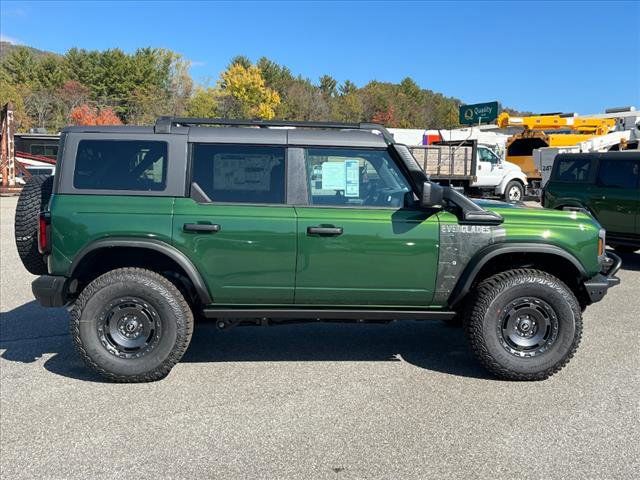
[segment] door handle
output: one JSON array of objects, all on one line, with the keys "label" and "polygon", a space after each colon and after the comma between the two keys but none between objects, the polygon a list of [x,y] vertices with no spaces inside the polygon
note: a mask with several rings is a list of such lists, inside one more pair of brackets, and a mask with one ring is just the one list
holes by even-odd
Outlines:
[{"label": "door handle", "polygon": [[183,230],[186,232],[217,233],[221,228],[219,224],[204,224],[188,223],[183,224]]},{"label": "door handle", "polygon": [[342,227],[329,227],[311,226],[307,228],[307,235],[333,236],[337,236],[343,233]]}]

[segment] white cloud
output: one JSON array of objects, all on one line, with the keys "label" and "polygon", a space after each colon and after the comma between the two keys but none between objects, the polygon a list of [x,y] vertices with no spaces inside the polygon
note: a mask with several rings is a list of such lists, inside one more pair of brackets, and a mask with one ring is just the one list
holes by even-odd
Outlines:
[{"label": "white cloud", "polygon": [[7,42],[15,45],[22,44],[23,42],[13,37],[8,36],[4,34],[0,33],[0,41],[5,42]]},{"label": "white cloud", "polygon": [[202,61],[190,61],[190,66],[193,67],[201,67],[206,65],[206,62]]}]

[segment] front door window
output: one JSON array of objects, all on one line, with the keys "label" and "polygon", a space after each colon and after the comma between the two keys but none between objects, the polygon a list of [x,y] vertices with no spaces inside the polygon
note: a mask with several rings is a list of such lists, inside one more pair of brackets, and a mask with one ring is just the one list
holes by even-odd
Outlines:
[{"label": "front door window", "polygon": [[345,149],[333,149],[311,148],[306,152],[307,173],[311,205],[365,207],[389,207],[398,208],[404,206],[406,194],[411,191],[409,184],[391,158],[386,150]]}]

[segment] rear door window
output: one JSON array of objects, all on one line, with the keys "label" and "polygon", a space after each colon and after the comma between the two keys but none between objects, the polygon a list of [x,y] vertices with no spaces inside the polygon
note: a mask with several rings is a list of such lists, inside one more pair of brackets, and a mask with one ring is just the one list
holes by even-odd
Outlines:
[{"label": "rear door window", "polygon": [[566,158],[558,161],[554,180],[562,182],[579,183],[584,183],[588,182],[590,177],[591,163],[591,159],[582,157],[583,158]]},{"label": "rear door window", "polygon": [[284,147],[262,146],[230,145],[195,143],[193,147],[192,164],[192,181],[197,184],[212,202],[248,203],[261,204],[281,204],[285,202],[285,151]]},{"label": "rear door window", "polygon": [[167,169],[167,143],[160,141],[106,140],[81,140],[78,144],[73,182],[73,186],[77,189],[150,191],[161,191],[165,189]]},{"label": "rear door window", "polygon": [[612,159],[610,160],[604,159],[600,161],[596,183],[599,187],[623,189],[633,189],[638,188],[639,164],[636,160],[622,160]]}]

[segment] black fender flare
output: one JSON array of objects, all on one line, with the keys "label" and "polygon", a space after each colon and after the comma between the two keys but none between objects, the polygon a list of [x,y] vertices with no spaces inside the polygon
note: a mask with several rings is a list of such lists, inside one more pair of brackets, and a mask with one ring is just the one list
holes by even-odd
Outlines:
[{"label": "black fender flare", "polygon": [[152,250],[162,254],[174,261],[185,271],[188,277],[193,284],[199,298],[203,305],[211,304],[212,300],[207,286],[202,277],[197,269],[187,256],[174,247],[160,240],[152,239],[135,239],[124,237],[111,237],[99,239],[93,242],[84,247],[75,257],[68,270],[68,276],[73,279],[74,273],[87,255],[100,249],[107,249],[121,247],[125,247]]},{"label": "black fender flare", "polygon": [[515,253],[539,253],[557,256],[569,261],[576,269],[582,277],[586,279],[588,275],[584,267],[576,257],[567,251],[555,245],[532,243],[505,243],[501,244],[492,244],[482,249],[474,255],[465,268],[453,289],[448,301],[448,305],[452,307],[456,306],[465,296],[469,291],[477,275],[480,271],[488,262],[497,257],[504,254]]}]

